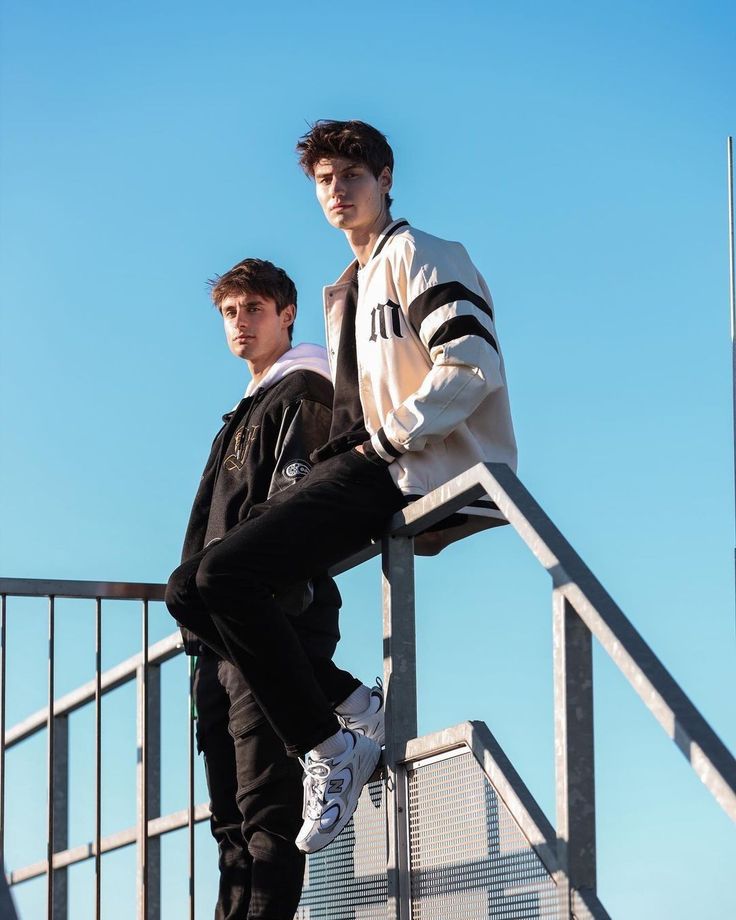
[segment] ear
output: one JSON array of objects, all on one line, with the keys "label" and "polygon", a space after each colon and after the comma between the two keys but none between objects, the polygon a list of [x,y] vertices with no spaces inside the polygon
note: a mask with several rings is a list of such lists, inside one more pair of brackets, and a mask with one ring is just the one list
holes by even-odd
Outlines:
[{"label": "ear", "polygon": [[282,328],[288,328],[295,322],[296,308],[293,304],[289,304],[281,312],[280,316]]},{"label": "ear", "polygon": [[392,189],[393,179],[391,171],[389,167],[385,166],[378,177],[379,187],[382,193],[386,194]]}]

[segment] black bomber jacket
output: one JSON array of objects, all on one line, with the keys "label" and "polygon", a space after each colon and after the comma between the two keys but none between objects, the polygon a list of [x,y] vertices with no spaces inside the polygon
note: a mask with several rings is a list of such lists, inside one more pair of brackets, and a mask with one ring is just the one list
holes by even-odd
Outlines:
[{"label": "black bomber jacket", "polygon": [[[269,496],[293,484],[311,469],[310,454],[325,443],[329,436],[333,395],[325,350],[316,345],[300,345],[287,352],[272,367],[257,388],[248,390],[237,406],[223,417],[224,424],[214,439],[193,504],[183,544],[182,563],[199,552],[212,540],[220,538],[246,517],[253,506],[267,500]],[[200,654],[200,642],[182,627],[185,649],[190,654]],[[330,579],[327,594],[339,607],[339,594]]]}]

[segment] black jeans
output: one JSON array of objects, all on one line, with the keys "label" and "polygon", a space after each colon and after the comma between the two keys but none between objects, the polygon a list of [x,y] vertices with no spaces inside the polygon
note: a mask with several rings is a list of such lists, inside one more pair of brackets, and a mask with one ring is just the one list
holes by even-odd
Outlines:
[{"label": "black jeans", "polygon": [[[237,667],[206,651],[198,659],[194,680],[194,693],[198,711],[197,728],[198,746],[204,757],[211,809],[210,828],[219,850],[219,888],[214,920],[293,920],[300,899],[304,870],[304,858],[293,843],[301,823],[302,788],[301,771],[269,725]],[[339,593],[331,579],[316,579],[314,603],[292,621],[322,689],[333,707],[350,695],[359,682],[331,661],[339,639]]]},{"label": "black jeans", "polygon": [[205,654],[198,660],[194,680],[194,692],[198,713],[197,732],[198,746],[204,756],[211,811],[210,826],[219,851],[219,887],[214,920],[293,920],[301,894],[304,871],[304,858],[293,843],[301,823],[302,787],[298,762],[287,756],[283,745],[263,716],[240,673],[234,666],[212,654]]},{"label": "black jeans", "polygon": [[353,449],[317,464],[308,475],[293,486],[252,510],[251,515],[200,556],[195,576],[186,564],[172,574],[167,590],[166,603],[175,618],[241,671],[266,717],[292,756],[307,751],[336,732],[339,726],[330,703],[320,686],[289,617],[278,605],[273,596],[297,582],[325,573],[330,566],[363,547],[371,537],[381,535],[393,513],[406,504],[385,466],[373,462]]}]

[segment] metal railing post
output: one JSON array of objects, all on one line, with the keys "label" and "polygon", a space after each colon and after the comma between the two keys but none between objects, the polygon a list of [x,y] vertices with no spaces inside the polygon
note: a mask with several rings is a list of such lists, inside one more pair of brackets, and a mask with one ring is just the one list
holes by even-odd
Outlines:
[{"label": "metal railing post", "polygon": [[[161,814],[161,673],[160,664],[148,664],[147,738],[147,757],[148,819],[159,818]],[[147,853],[148,857],[148,920],[160,920],[161,902],[161,836],[158,834],[148,839]]]},{"label": "metal railing post", "polygon": [[6,728],[5,724],[6,716],[6,654],[7,600],[6,595],[2,594],[0,598],[0,726],[0,870],[4,864],[4,839],[5,817],[5,734]]},{"label": "metal railing post", "polygon": [[596,853],[592,665],[592,635],[562,593],[555,588],[553,598],[556,793],[557,811],[557,847],[560,870],[557,880],[561,917],[573,918],[573,892],[578,891],[596,891]]},{"label": "metal railing post", "polygon": [[137,877],[138,903],[137,912],[138,920],[158,920],[160,913],[160,836],[149,838],[149,819],[160,816],[160,670],[157,664],[149,667],[148,656],[148,602],[144,600],[142,615],[142,660],[137,672],[138,702],[138,771],[137,782],[138,812],[138,862]]},{"label": "metal railing post", "polygon": [[101,781],[102,769],[101,745],[102,667],[102,600],[98,597],[95,602],[95,689],[94,694],[95,716],[95,817],[94,840],[94,865],[95,879],[94,902],[94,914],[95,920],[101,920],[101,817],[102,795]]},{"label": "metal railing post", "polygon": [[386,747],[388,844],[387,875],[388,892],[387,913],[388,920],[409,920],[411,908],[409,844],[408,837],[408,803],[406,769],[399,761],[403,756],[406,743],[417,736],[417,707],[414,572],[413,537],[386,537],[382,545],[383,633],[384,649],[384,683],[386,698]]},{"label": "metal railing post", "polygon": [[196,659],[190,655],[187,659],[189,681],[187,713],[188,718],[188,842],[189,882],[189,920],[195,920],[195,837],[194,833],[195,819],[195,803],[194,799],[195,785],[195,728],[194,719],[195,715],[194,696],[194,672]]},{"label": "metal railing post", "polygon": [[[54,716],[53,803],[53,853],[63,853],[68,847],[69,814],[68,809],[69,775],[69,724],[67,716]],[[53,920],[68,920],[68,869],[56,867],[53,872]]]},{"label": "metal railing post", "polygon": [[50,596],[48,601],[47,704],[46,722],[47,734],[47,877],[47,914],[48,920],[53,920],[54,896],[53,874],[54,830],[54,781],[55,777],[54,762],[54,620],[55,607],[54,597]]}]

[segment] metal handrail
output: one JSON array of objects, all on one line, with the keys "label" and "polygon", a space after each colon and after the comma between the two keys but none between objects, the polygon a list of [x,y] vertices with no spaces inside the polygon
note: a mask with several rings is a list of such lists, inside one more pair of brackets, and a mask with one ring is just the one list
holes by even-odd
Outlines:
[{"label": "metal handrail", "polygon": [[553,585],[555,706],[555,747],[557,818],[558,893],[563,917],[597,916],[596,875],[595,787],[594,776],[592,636],[599,642],[726,813],[736,821],[736,760],[628,619],[512,471],[504,464],[478,464],[396,515],[390,524],[393,537],[411,537],[477,498],[488,495],[551,576]]},{"label": "metal handrail", "polygon": [[395,515],[391,523],[391,535],[414,535],[481,495],[490,497],[552,578],[554,588],[572,607],[577,615],[611,658],[726,813],[736,822],[736,760],[643,638],[510,468],[504,464],[489,463],[477,465]]},{"label": "metal handrail", "polygon": [[[627,618],[512,471],[505,464],[479,464],[397,513],[382,540],[332,568],[335,575],[383,552],[385,679],[387,694],[387,763],[390,822],[389,833],[389,915],[404,919],[409,901],[403,820],[399,816],[405,812],[405,774],[401,772],[416,734],[416,678],[413,570],[413,537],[476,499],[488,495],[551,576],[553,585],[557,813],[556,848],[558,890],[564,915],[600,916],[596,894],[592,663],[590,638],[595,637],[728,815],[736,821],[736,760]],[[144,602],[144,640],[147,602],[163,598],[163,585],[0,579],[0,593],[94,598],[137,599]],[[145,651],[96,679],[104,691],[147,669]],[[50,723],[48,708],[37,713],[6,733],[6,742],[13,744]],[[93,698],[95,686],[88,684],[52,704],[54,717],[63,715]],[[174,636],[151,648],[149,665],[176,653]],[[144,816],[141,833],[152,825]],[[0,701],[0,718],[4,718],[4,701]],[[5,656],[3,603],[3,662]],[[191,829],[193,804],[188,817]]]},{"label": "metal handrail", "polygon": [[[187,824],[192,837],[194,820],[203,820],[209,812],[206,805],[195,806],[191,794],[183,825],[176,815],[158,817],[159,787],[160,731],[151,732],[150,745],[146,743],[148,718],[158,723],[160,664],[182,651],[180,637],[176,633],[148,648],[148,602],[163,601],[165,586],[160,584],[0,578],[2,609],[0,644],[2,659],[2,680],[0,684],[0,720],[4,730],[7,596],[48,597],[48,705],[0,735],[0,777],[4,778],[6,750],[46,728],[47,738],[48,799],[46,860],[14,870],[7,878],[12,884],[42,875],[47,875],[47,917],[56,920],[67,919],[68,897],[66,867],[89,857],[95,859],[95,918],[101,915],[101,886],[100,861],[102,853],[138,841],[138,917],[145,918],[156,912],[158,891],[159,867],[158,839],[161,834]],[[135,679],[138,689],[138,824],[134,828],[101,838],[101,706],[103,694]],[[89,844],[68,849],[68,715],[88,703],[95,704],[95,839]],[[81,598],[95,601],[95,678],[57,700],[54,694],[55,602],[58,598]],[[102,601],[137,600],[142,604],[142,651],[103,673],[101,669],[102,652],[101,631]],[[157,847],[149,860],[149,840],[153,839]],[[4,779],[0,779],[0,797],[4,796]],[[194,756],[190,741],[189,759]],[[0,818],[5,817],[0,804]]]},{"label": "metal handrail", "polygon": [[[143,656],[141,651],[100,674],[101,692],[109,692],[136,678],[136,674],[143,661]],[[96,679],[93,679],[54,701],[53,711],[54,717],[65,716],[95,700],[96,686]],[[9,729],[4,737],[6,750],[45,728],[48,717],[48,707],[43,707]],[[148,665],[159,665],[181,653],[182,649],[181,635],[176,631],[150,647],[148,658]]]},{"label": "metal handrail", "polygon": [[[190,809],[180,809],[167,815],[148,819],[148,838],[157,837],[188,826]],[[62,869],[91,858],[96,854],[94,844],[83,844],[54,853],[53,860],[54,869]],[[101,838],[99,852],[103,854],[119,849],[134,843],[138,840],[138,826],[134,825]],[[46,859],[8,872],[8,882],[13,885],[45,875],[47,871]],[[198,823],[208,819],[210,815],[208,803],[198,803],[194,809],[194,822]]]},{"label": "metal handrail", "polygon": [[48,597],[98,600],[131,600],[164,601],[165,585],[159,583],[105,582],[56,579],[0,578],[0,594],[9,596]]}]

